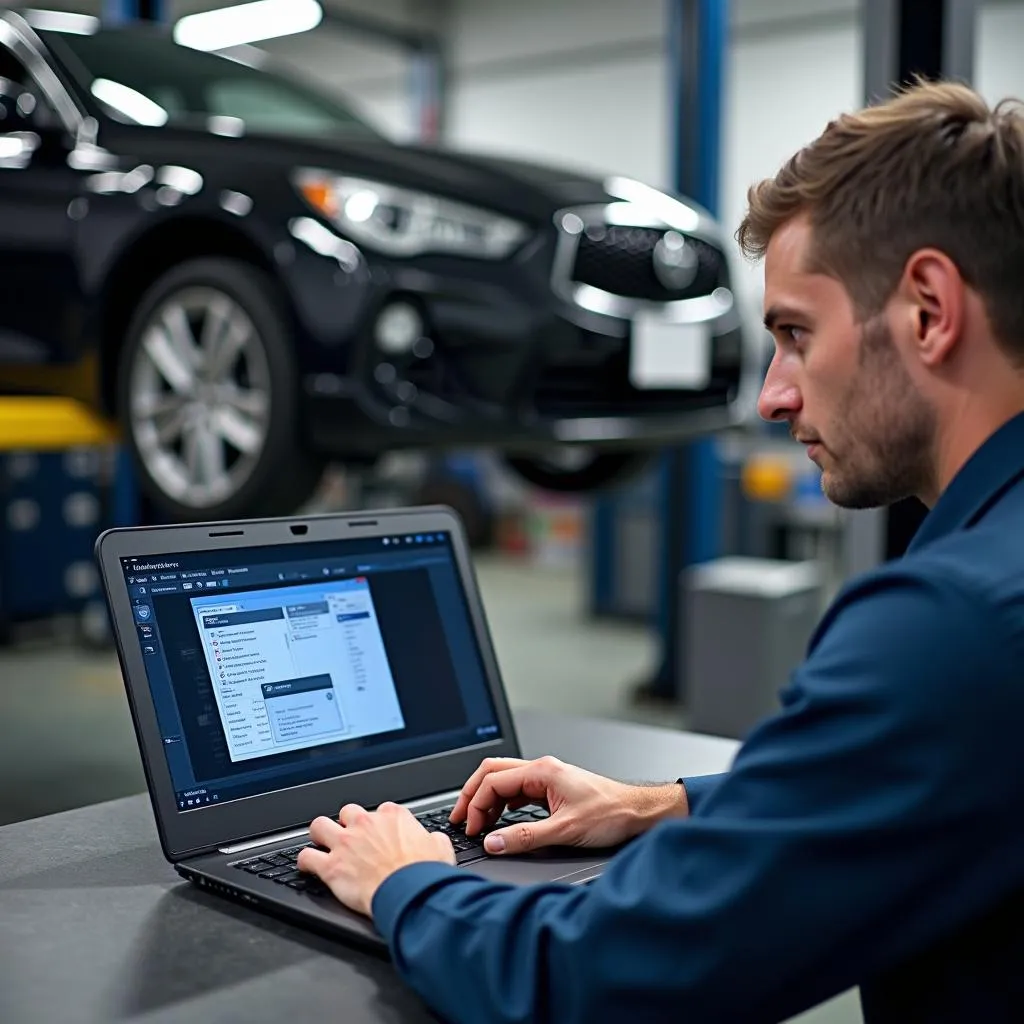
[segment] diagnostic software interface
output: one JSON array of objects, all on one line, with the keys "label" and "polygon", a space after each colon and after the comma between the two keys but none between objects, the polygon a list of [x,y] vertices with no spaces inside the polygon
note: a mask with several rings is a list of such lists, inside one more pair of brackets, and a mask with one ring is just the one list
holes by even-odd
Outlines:
[{"label": "diagnostic software interface", "polygon": [[448,534],[428,533],[363,540],[162,556],[158,559],[125,559],[122,563],[153,700],[180,811],[495,739],[500,731]]}]

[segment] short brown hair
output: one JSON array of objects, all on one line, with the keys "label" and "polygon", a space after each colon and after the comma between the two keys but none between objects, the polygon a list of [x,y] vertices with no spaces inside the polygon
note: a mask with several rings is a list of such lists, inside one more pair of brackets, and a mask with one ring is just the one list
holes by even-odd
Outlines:
[{"label": "short brown hair", "polygon": [[885,103],[839,117],[813,142],[795,154],[774,177],[753,185],[748,194],[749,210],[736,235],[741,248],[748,257],[763,257],[773,233],[795,216],[806,213],[812,226],[812,266],[843,282],[862,321],[880,312],[897,287],[909,256],[923,247],[936,247],[954,261],[967,284],[982,296],[995,336],[1014,361],[1024,361],[1024,112],[1019,101],[1005,100],[992,110],[976,92],[962,84],[918,82]]}]

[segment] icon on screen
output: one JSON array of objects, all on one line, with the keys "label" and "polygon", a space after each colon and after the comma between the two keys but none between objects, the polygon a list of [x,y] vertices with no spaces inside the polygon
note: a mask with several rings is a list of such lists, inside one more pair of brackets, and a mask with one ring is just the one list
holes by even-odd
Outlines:
[{"label": "icon on screen", "polygon": [[422,543],[423,541],[423,536],[418,534],[415,538],[416,543]]},{"label": "icon on screen", "polygon": [[407,536],[405,539],[406,544],[414,542],[412,536]]},{"label": "icon on screen", "polygon": [[388,538],[384,538],[383,540],[383,544],[386,545],[387,545],[391,542],[390,541]]}]

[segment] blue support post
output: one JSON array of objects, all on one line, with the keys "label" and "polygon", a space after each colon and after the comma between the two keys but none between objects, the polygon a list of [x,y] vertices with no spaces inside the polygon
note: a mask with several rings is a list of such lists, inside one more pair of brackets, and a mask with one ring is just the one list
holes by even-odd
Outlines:
[{"label": "blue support post", "polygon": [[410,51],[409,92],[417,136],[420,141],[430,144],[440,141],[443,129],[445,74],[444,62],[439,48],[426,46]]},{"label": "blue support post", "polygon": [[[681,573],[688,566],[716,558],[721,551],[722,473],[713,439],[708,438],[669,450],[663,455],[660,468],[658,516],[660,534],[657,627],[661,644],[661,662],[653,678],[639,689],[638,697],[678,701],[686,696],[682,668],[685,649],[679,595]],[[673,182],[676,190],[717,215],[719,198],[722,102],[728,27],[728,0],[669,0],[668,57],[672,102]]]},{"label": "blue support post", "polygon": [[122,24],[134,21],[140,21],[163,22],[165,14],[165,0],[104,0],[102,11],[103,20],[108,24]]}]

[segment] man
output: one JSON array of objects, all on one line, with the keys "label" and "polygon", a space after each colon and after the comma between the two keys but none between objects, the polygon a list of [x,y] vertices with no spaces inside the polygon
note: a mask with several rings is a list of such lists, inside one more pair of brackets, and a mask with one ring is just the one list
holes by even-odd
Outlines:
[{"label": "man", "polygon": [[829,609],[782,698],[782,711],[752,732],[727,775],[658,788],[631,788],[547,759],[529,763],[486,761],[467,783],[452,817],[477,831],[516,798],[547,801],[549,821],[500,831],[486,841],[495,856],[560,842],[605,845],[646,833],[620,851],[602,877],[587,887],[506,888],[453,869],[448,841],[426,834],[404,809],[345,807],[338,821],[316,819],[310,835],[330,852],[304,850],[299,866],[320,875],[344,903],[373,916],[403,977],[448,1019],[467,1022],[778,1021],[857,984],[868,1022],[1024,1022],[1024,770],[1017,747],[1024,732],[1024,114],[1014,105],[990,109],[966,86],[921,84],[886,104],[838,119],[774,177],[754,187],[738,238],[746,254],[766,257],[765,319],[776,345],[759,404],[764,418],[785,421],[822,471],[823,490],[836,505],[864,509],[916,494],[931,510],[906,556],[850,583]]}]

